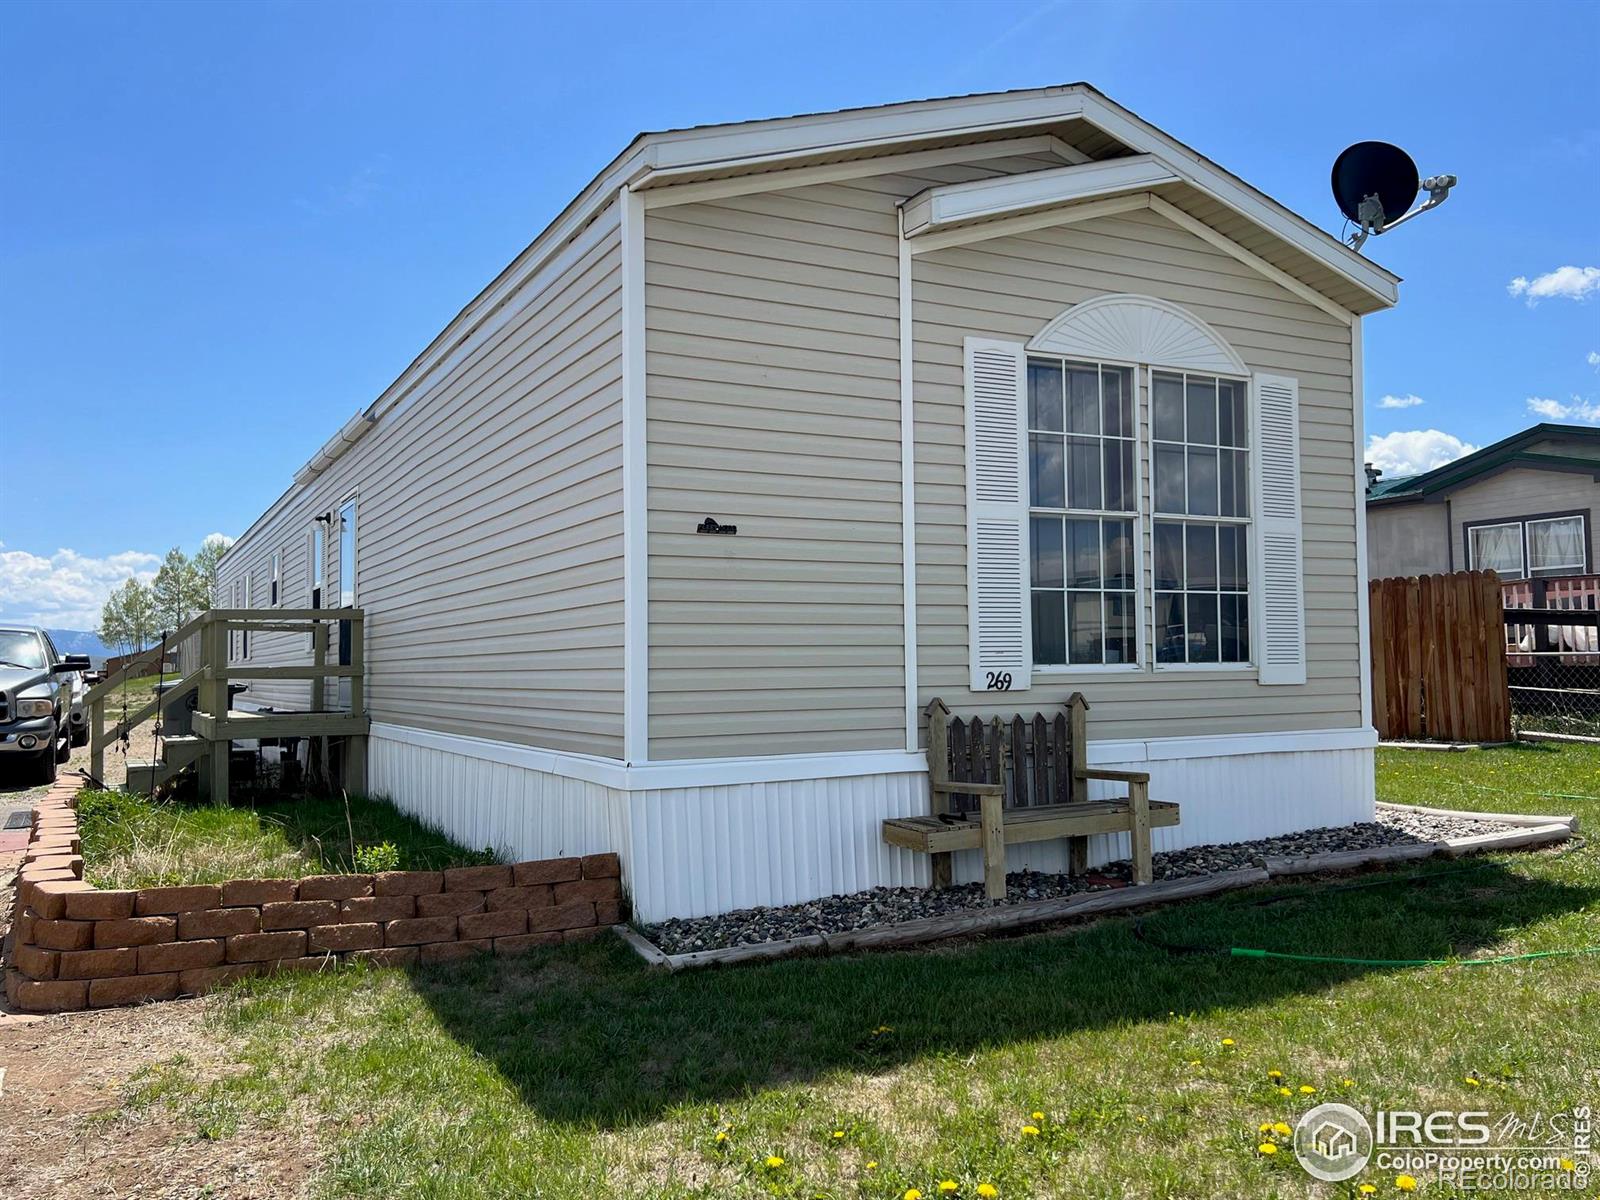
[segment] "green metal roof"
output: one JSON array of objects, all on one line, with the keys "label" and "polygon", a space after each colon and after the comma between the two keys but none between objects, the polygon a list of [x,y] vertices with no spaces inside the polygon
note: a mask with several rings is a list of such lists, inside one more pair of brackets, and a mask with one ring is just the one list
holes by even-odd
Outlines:
[{"label": "green metal roof", "polygon": [[[1538,469],[1593,472],[1600,479],[1600,428],[1552,423],[1541,423],[1428,472],[1416,475],[1380,480],[1366,491],[1367,504],[1420,500],[1461,487],[1484,475],[1513,465]],[[1550,438],[1573,439],[1594,444],[1594,457],[1535,453],[1526,448]]]}]

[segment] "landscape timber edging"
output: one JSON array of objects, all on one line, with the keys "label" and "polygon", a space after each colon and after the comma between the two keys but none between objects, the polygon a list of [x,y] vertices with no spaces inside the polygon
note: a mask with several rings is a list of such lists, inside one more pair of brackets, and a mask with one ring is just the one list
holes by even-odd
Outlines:
[{"label": "landscape timber edging", "polygon": [[1468,812],[1384,804],[1379,807],[1511,824],[1519,828],[1491,834],[1300,856],[1266,856],[1251,868],[1078,894],[1068,897],[917,919],[831,934],[814,935],[672,955],[663,952],[632,926],[618,925],[615,930],[649,966],[670,972],[811,954],[902,947],[949,938],[1032,927],[1058,921],[1205,896],[1268,882],[1272,879],[1421,860],[1439,855],[1453,858],[1497,850],[1523,849],[1566,841],[1577,831],[1577,817]]},{"label": "landscape timber edging", "polygon": [[617,925],[624,915],[619,857],[614,853],[420,871],[342,874],[130,889],[99,889],[86,882],[75,806],[78,783],[61,780],[34,807],[29,843],[16,879],[12,927],[4,948],[6,999],[22,1012],[71,1012],[203,993],[234,979],[278,969],[319,969],[345,960],[403,966],[443,962],[488,952],[513,955],[537,946],[590,939]]}]

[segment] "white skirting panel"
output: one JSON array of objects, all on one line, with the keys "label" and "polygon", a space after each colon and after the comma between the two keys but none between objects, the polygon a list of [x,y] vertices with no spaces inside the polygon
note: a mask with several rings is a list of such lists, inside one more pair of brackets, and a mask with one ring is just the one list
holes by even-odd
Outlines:
[{"label": "white skirting panel", "polygon": [[[519,860],[617,851],[635,915],[646,921],[797,902],[879,886],[924,886],[930,881],[927,858],[882,843],[882,819],[928,812],[926,773],[884,768],[882,757],[862,756],[863,774],[844,774],[840,755],[824,778],[716,782],[720,764],[651,764],[637,768],[468,738],[376,725],[369,744],[371,789],[470,847],[492,846]],[[1101,761],[1094,765],[1149,771],[1153,798],[1182,804],[1182,825],[1153,832],[1156,850],[1256,838],[1374,819],[1374,752],[1370,745],[1318,746],[1226,754],[1212,741],[1205,757],[1166,757],[1157,742],[1136,744],[1143,757]],[[1007,866],[1060,871],[1066,863],[1063,843],[1012,847]],[[1126,835],[1091,838],[1091,862],[1105,862],[1128,855]],[[956,856],[957,879],[981,878],[976,851]],[[817,768],[812,763],[773,760],[769,771],[790,776]],[[703,786],[648,787],[703,772],[709,781]],[[1111,795],[1118,785],[1091,783],[1091,796]]]},{"label": "white skirting panel", "polygon": [[461,750],[450,750],[374,733],[369,739],[368,783],[373,793],[391,799],[396,806],[471,848],[493,847],[516,861],[616,851],[628,863],[627,793],[611,787],[480,756],[477,739],[459,739]]}]

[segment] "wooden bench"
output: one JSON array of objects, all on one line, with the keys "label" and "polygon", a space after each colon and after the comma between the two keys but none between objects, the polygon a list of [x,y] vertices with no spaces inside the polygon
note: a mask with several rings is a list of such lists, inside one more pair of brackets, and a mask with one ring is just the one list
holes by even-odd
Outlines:
[{"label": "wooden bench", "polygon": [[[954,718],[937,697],[927,707],[929,733],[927,750],[933,815],[885,819],[882,834],[887,843],[931,855],[934,887],[948,887],[952,880],[951,853],[974,848],[982,851],[986,897],[995,901],[1005,897],[1005,846],[1064,837],[1069,840],[1069,873],[1080,874],[1087,868],[1087,839],[1092,834],[1128,832],[1135,883],[1144,884],[1152,880],[1150,829],[1179,824],[1179,805],[1149,800],[1147,773],[1087,767],[1086,713],[1090,705],[1076,692],[1052,721],[1037,712],[1030,721],[1017,713],[1009,721]],[[1090,779],[1127,784],[1126,798],[1089,801],[1086,788]]]}]

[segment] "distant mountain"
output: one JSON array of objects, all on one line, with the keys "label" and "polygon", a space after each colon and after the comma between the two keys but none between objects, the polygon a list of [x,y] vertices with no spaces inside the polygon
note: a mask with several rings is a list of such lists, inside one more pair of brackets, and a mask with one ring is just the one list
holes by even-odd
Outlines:
[{"label": "distant mountain", "polygon": [[96,633],[89,631],[50,629],[47,632],[61,654],[84,654],[90,656],[96,667],[102,667],[104,660],[113,653],[101,640]]}]

